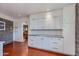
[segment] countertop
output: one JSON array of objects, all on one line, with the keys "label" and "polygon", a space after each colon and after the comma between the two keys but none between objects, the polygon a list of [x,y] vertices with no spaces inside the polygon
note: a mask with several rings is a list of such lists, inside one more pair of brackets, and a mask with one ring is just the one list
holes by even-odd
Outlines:
[{"label": "countertop", "polygon": [[5,43],[5,41],[0,41],[0,45],[1,44]]},{"label": "countertop", "polygon": [[61,38],[65,38],[61,35],[54,35],[42,34],[29,34],[29,36],[38,36],[49,37]]}]

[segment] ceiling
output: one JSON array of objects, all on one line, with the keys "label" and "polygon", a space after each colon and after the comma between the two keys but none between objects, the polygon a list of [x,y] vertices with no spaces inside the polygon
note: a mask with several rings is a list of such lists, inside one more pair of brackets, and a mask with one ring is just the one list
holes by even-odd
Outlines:
[{"label": "ceiling", "polygon": [[25,17],[27,15],[29,15],[35,13],[46,11],[55,9],[64,7],[65,6],[71,4],[69,3],[0,3],[0,13],[1,13],[5,14],[14,18],[18,18]]}]

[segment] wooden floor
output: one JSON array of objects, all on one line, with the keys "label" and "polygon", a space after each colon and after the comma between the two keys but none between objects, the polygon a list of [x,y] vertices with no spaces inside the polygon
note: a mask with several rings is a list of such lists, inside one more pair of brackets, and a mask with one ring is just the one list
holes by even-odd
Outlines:
[{"label": "wooden floor", "polygon": [[22,43],[20,42],[14,42],[9,44],[5,46],[4,47],[4,56],[27,56],[28,54],[28,49],[27,42]]},{"label": "wooden floor", "polygon": [[32,48],[28,48],[27,42],[22,43],[18,42],[14,42],[5,46],[4,47],[4,56],[65,56],[62,54],[54,53],[42,50]]},{"label": "wooden floor", "polygon": [[28,55],[31,56],[66,56],[63,54],[61,54],[53,52],[49,52],[47,51],[34,48],[30,48],[29,46],[28,51]]}]

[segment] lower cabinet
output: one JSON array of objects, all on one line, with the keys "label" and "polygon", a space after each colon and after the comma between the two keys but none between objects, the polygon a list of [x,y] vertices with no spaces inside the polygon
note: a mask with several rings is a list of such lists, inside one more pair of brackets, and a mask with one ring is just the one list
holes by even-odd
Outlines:
[{"label": "lower cabinet", "polygon": [[28,44],[30,48],[31,47],[32,47],[46,50],[54,52],[58,52],[62,53],[63,51],[63,47],[64,49],[63,44],[63,38],[48,37],[38,36],[29,36]]},{"label": "lower cabinet", "polygon": [[3,56],[3,43],[6,43],[2,41],[0,41],[0,56]]},{"label": "lower cabinet", "polygon": [[50,38],[49,43],[49,49],[50,51],[63,52],[63,47],[64,49],[63,44],[63,39],[61,38]]},{"label": "lower cabinet", "polygon": [[40,38],[36,36],[29,36],[31,37],[27,37],[29,38],[28,43],[28,44],[30,47],[41,48],[42,46]]},{"label": "lower cabinet", "polygon": [[3,54],[3,46],[4,45],[0,44],[0,56],[4,55]]}]

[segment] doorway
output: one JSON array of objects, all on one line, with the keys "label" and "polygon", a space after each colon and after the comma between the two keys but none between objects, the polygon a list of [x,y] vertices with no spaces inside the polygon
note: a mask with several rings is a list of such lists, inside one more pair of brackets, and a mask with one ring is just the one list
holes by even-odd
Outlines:
[{"label": "doorway", "polygon": [[23,35],[24,41],[27,41],[28,39],[28,25],[23,25]]}]

